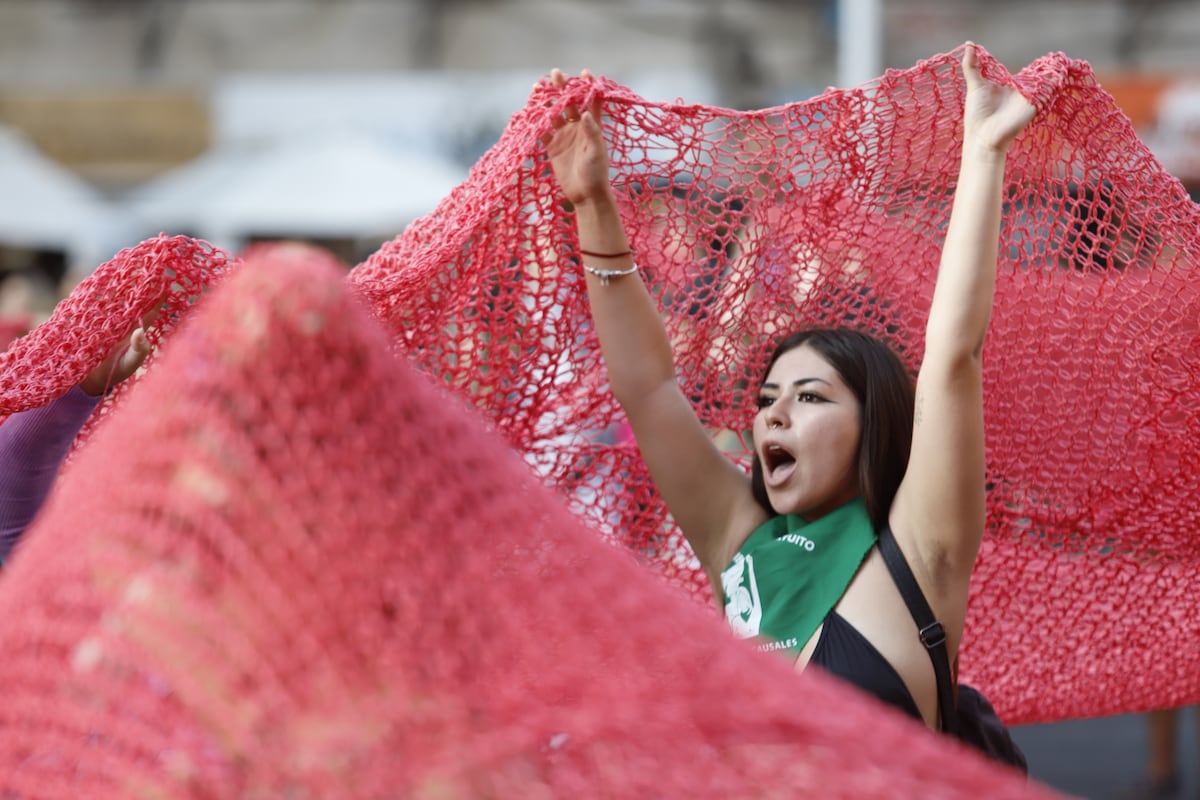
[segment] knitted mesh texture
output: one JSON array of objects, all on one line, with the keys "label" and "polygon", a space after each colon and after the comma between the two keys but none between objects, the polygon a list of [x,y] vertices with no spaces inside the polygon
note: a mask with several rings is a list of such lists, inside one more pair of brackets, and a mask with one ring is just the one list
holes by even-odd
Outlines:
[{"label": "knitted mesh texture", "polygon": [[[611,393],[588,312],[572,212],[557,188],[539,140],[566,104],[601,100],[614,189],[641,272],[667,323],[680,383],[705,424],[737,463],[749,466],[748,433],[766,358],[775,339],[802,326],[848,325],[868,330],[894,345],[915,374],[959,165],[964,84],[955,51],[853,89],[830,91],[807,101],[751,112],[645,100],[611,81],[572,79],[560,90],[539,84],[499,141],[441,206],[358,266],[351,275],[413,361],[476,406],[581,518],[710,607],[708,583],[661,503]],[[1009,150],[994,313],[984,348],[988,513],[960,658],[963,679],[983,687],[1007,722],[1026,723],[1112,714],[1200,702],[1200,615],[1193,614],[1200,559],[1200,324],[1200,282],[1195,279],[1199,214],[1182,185],[1162,169],[1086,63],[1051,53],[1014,75],[980,48],[984,76],[1020,88],[1038,114]]]},{"label": "knitted mesh texture", "polygon": [[[920,735],[816,673],[798,676],[748,652],[721,630],[703,574],[658,498],[612,397],[588,314],[571,211],[550,174],[540,139],[565,103],[602,99],[615,188],[639,264],[671,334],[681,384],[734,462],[749,465],[745,438],[764,361],[774,338],[805,325],[855,325],[885,338],[916,371],[958,164],[963,86],[954,52],[856,88],[751,113],[643,99],[608,79],[538,86],[497,143],[441,205],[344,277],[327,256],[278,249],[245,261],[189,238],[161,236],[121,253],[81,284],[46,323],[0,355],[0,414],[42,404],[81,380],[149,308],[164,308],[148,332],[156,349],[142,374],[116,387],[83,437],[55,496],[0,581],[2,675],[13,699],[0,715],[4,785],[15,797],[278,796],[279,788],[352,797],[509,795],[519,785],[531,796],[796,792],[815,785],[834,796],[952,796],[977,776],[972,759],[945,760],[946,744]],[[1010,149],[995,306],[984,352],[988,514],[960,657],[962,679],[981,687],[1011,725],[1200,703],[1200,617],[1196,617],[1199,362],[1196,206],[1146,149],[1086,63],[1052,53],[1013,76],[980,48],[985,75],[1020,87],[1039,113]]]},{"label": "knitted mesh texture", "polygon": [[0,710],[0,773],[7,796],[24,798],[747,797],[1050,797],[1040,789],[817,671],[796,675],[785,661],[731,640],[722,623],[589,531],[476,414],[392,352],[389,338],[329,256],[290,249],[251,260],[200,305],[138,388],[85,443],[0,585],[0,680],[11,690]]}]

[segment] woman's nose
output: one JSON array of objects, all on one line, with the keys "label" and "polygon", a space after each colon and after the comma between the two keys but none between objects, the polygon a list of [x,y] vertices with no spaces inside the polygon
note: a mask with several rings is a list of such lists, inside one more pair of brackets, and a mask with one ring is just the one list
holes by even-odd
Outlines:
[{"label": "woman's nose", "polygon": [[768,429],[779,429],[787,426],[788,422],[786,414],[782,411],[780,402],[776,401],[766,408],[765,419]]}]

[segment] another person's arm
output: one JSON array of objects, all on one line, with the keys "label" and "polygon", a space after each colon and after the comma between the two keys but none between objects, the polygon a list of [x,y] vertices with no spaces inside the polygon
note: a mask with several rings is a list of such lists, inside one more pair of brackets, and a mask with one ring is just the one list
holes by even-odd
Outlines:
[{"label": "another person's arm", "polygon": [[134,373],[150,351],[143,331],[139,329],[88,375],[81,383],[47,405],[12,415],[0,425],[0,562],[7,560],[49,495],[59,471],[77,435],[98,404],[105,391]]},{"label": "another person's arm", "polygon": [[99,402],[99,397],[90,396],[77,386],[45,406],[11,415],[0,427],[0,561],[7,560],[11,552],[42,506],[52,487],[59,470],[76,436]]}]

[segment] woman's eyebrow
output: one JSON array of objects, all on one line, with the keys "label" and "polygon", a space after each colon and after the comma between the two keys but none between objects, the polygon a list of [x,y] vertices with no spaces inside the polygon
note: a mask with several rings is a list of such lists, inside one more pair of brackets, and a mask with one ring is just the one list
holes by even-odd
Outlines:
[{"label": "woman's eyebrow", "polygon": [[[792,381],[791,386],[795,388],[811,383],[820,383],[829,386],[833,386],[829,381],[816,377],[807,377]],[[772,383],[764,383],[760,386],[760,390],[766,389],[777,390],[780,388],[778,384]]]}]

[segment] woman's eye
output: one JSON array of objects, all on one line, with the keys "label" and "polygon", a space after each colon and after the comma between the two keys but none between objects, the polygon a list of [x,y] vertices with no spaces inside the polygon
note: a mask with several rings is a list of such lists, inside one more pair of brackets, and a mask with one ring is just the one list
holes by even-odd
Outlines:
[{"label": "woman's eye", "polygon": [[822,399],[819,395],[809,392],[802,392],[798,394],[797,398],[799,402],[806,403],[820,402]]},{"label": "woman's eye", "polygon": [[774,398],[769,396],[759,396],[757,399],[757,406],[760,410],[768,407],[774,402]]}]

